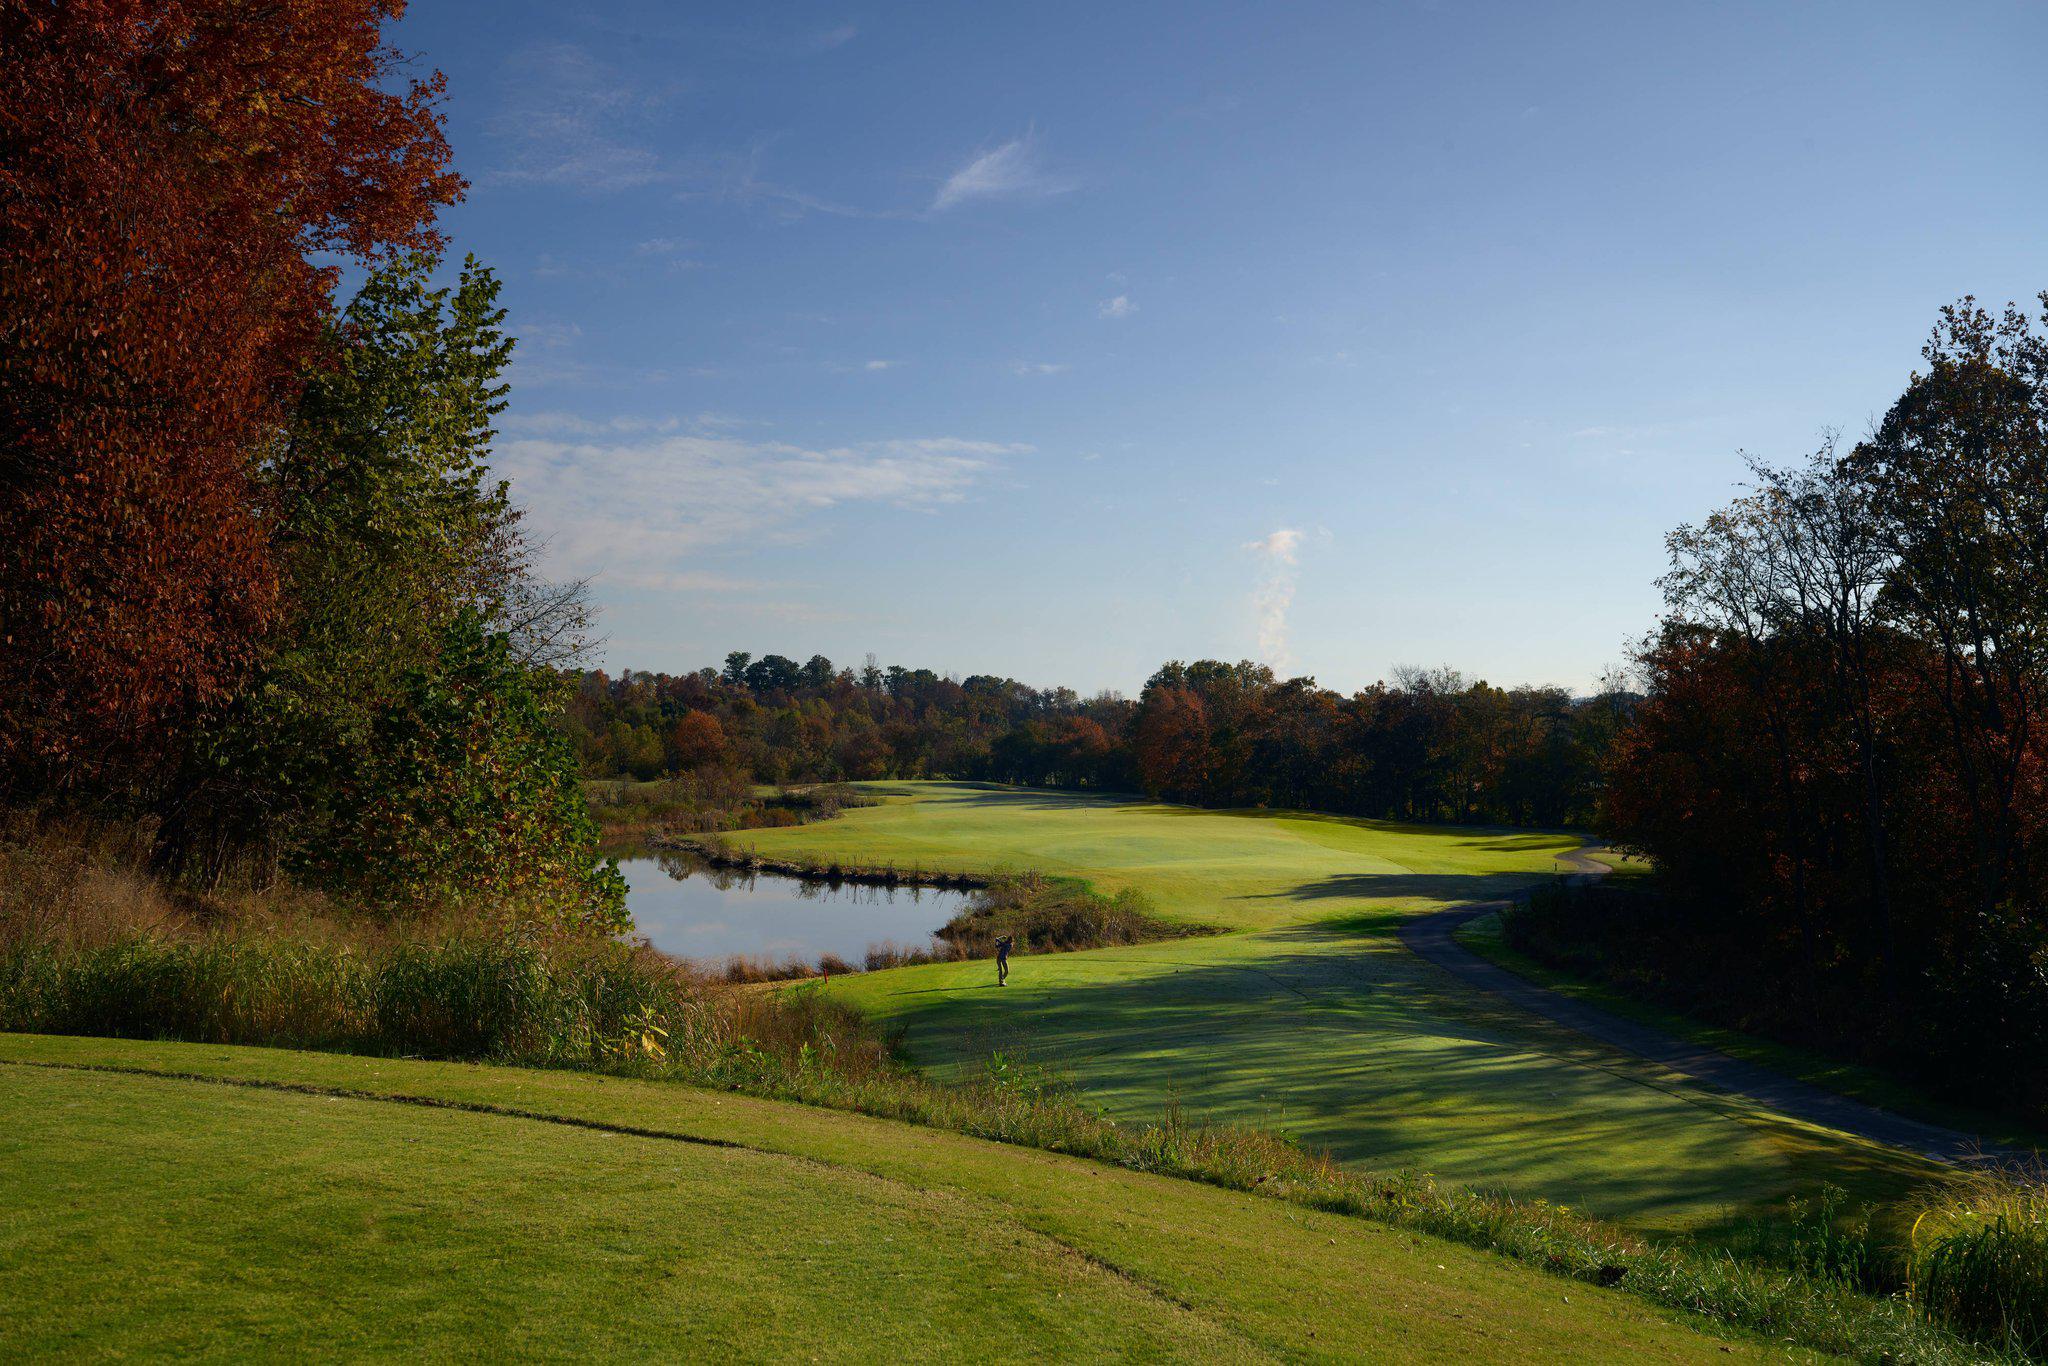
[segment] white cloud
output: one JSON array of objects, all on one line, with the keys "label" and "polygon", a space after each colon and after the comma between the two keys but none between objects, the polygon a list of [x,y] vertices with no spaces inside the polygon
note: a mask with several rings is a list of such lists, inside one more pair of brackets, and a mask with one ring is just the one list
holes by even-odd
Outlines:
[{"label": "white cloud", "polygon": [[1296,528],[1279,528],[1265,537],[1245,544],[1244,548],[1275,563],[1291,566],[1298,564],[1298,553],[1305,534]]},{"label": "white cloud", "polygon": [[1020,360],[1012,363],[1011,370],[1019,376],[1030,376],[1051,375],[1064,373],[1071,368],[1065,363],[1031,362]]},{"label": "white cloud", "polygon": [[[1025,445],[949,438],[901,439],[818,448],[716,435],[624,431],[612,423],[596,422],[576,441],[527,434],[499,443],[497,464],[537,523],[553,531],[551,571],[565,575],[658,576],[690,573],[689,557],[708,549],[799,537],[810,517],[844,505],[865,504],[926,512],[963,501],[1008,457],[1029,452]],[[569,432],[560,415],[545,415],[558,431]]]},{"label": "white cloud", "polygon": [[1138,311],[1138,306],[1126,295],[1119,295],[1103,301],[1098,306],[1099,317],[1112,319],[1126,318]]},{"label": "white cloud", "polygon": [[1259,580],[1252,597],[1258,620],[1258,647],[1261,659],[1283,676],[1293,671],[1294,662],[1290,646],[1288,617],[1297,587],[1299,550],[1305,535],[1300,529],[1282,527],[1259,539],[1246,543],[1243,548],[1253,553],[1259,562]]},{"label": "white cloud", "polygon": [[812,50],[821,52],[833,49],[853,40],[859,33],[858,27],[850,23],[816,33],[810,40]]},{"label": "white cloud", "polygon": [[866,362],[863,368],[868,371],[873,372],[885,371],[898,366],[900,362],[882,359],[873,359]]},{"label": "white cloud", "polygon": [[1048,173],[1041,164],[1032,134],[1028,134],[973,157],[942,184],[931,206],[934,211],[943,211],[979,200],[1043,198],[1072,191],[1074,183]]}]

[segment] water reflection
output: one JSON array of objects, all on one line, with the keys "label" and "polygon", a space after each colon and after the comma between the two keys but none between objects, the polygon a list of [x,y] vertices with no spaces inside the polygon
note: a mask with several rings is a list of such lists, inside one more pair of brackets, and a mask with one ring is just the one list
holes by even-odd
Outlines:
[{"label": "water reflection", "polygon": [[923,945],[934,931],[967,905],[968,892],[801,879],[779,874],[711,866],[688,852],[665,852],[619,859],[628,884],[628,906],[638,932],[661,950],[680,957],[711,961],[735,956],[812,961],[829,953],[857,963],[869,947],[881,943]]}]

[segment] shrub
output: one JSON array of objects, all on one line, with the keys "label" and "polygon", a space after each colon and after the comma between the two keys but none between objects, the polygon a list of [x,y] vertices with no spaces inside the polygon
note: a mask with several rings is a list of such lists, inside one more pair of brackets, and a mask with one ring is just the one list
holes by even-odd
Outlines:
[{"label": "shrub", "polygon": [[1018,949],[1027,952],[1058,952],[1129,944],[1214,932],[1205,927],[1185,926],[1160,920],[1143,895],[1129,888],[1107,898],[1074,881],[1026,873],[995,878],[977,893],[970,905],[937,932],[938,937],[970,957],[991,957],[997,937],[1011,936]]},{"label": "shrub", "polygon": [[678,1026],[691,1000],[691,980],[659,955],[606,941],[546,940],[518,930],[474,930],[439,938],[374,945],[324,944],[228,932],[184,938],[138,933],[103,944],[64,948],[43,942],[17,945],[0,957],[0,1026],[17,1030],[329,1049],[400,1056],[485,1059],[543,1065],[603,1063],[635,1020],[651,1017],[666,1030]]}]

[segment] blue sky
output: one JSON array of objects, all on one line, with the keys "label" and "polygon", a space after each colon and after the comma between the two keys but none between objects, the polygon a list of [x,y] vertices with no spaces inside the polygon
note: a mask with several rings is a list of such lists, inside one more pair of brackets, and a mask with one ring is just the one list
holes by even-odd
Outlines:
[{"label": "blue sky", "polygon": [[449,131],[472,192],[446,221],[455,243],[498,269],[520,349],[498,457],[565,574],[595,575],[609,667],[688,669],[740,648],[1132,691],[1166,658],[1255,657],[1349,690],[1404,664],[1447,664],[1491,681],[1586,685],[1654,620],[1664,532],[1734,495],[1745,450],[1780,461],[1812,449],[1828,427],[1859,435],[1900,390],[1939,305],[1967,292],[2000,301],[2048,289],[2048,7],[2037,4],[599,4],[417,1],[394,39],[449,75]]}]

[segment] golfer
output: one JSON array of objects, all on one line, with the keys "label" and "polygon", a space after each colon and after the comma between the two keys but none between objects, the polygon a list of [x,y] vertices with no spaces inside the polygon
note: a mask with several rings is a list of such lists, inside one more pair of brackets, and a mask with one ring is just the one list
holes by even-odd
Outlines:
[{"label": "golfer", "polygon": [[1009,957],[1013,944],[1013,936],[1005,935],[999,937],[995,942],[999,986],[1006,985]]}]

